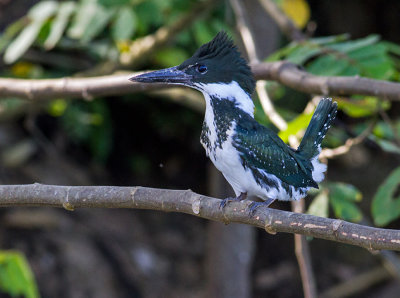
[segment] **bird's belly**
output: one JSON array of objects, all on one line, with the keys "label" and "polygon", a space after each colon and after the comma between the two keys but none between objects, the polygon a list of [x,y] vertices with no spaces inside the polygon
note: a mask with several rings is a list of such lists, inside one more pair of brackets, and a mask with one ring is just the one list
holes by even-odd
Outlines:
[{"label": "bird's belly", "polygon": [[205,149],[207,154],[217,169],[221,172],[232,187],[237,197],[241,193],[247,193],[248,198],[257,197],[266,200],[270,199],[287,200],[298,200],[304,197],[308,188],[297,188],[288,185],[283,182],[274,175],[267,173],[261,169],[253,169],[244,166],[237,150],[232,146],[232,136],[235,130],[235,125],[232,125],[226,133],[227,137],[223,143],[217,142],[217,134],[216,129],[212,122],[207,122],[201,136],[201,143]]},{"label": "bird's belly", "polygon": [[[308,188],[297,189],[292,186],[288,186],[284,187],[282,181],[275,176],[276,175],[269,174],[262,170],[260,170],[261,175],[266,176],[261,183],[257,183],[253,173],[250,168],[245,168],[242,163],[239,154],[231,144],[230,142],[225,142],[221,148],[216,148],[214,152],[208,152],[208,154],[213,163],[219,171],[221,171],[225,178],[232,187],[237,197],[241,193],[246,193],[249,198],[257,197],[265,200],[269,199],[288,200],[298,200],[304,197],[308,189]],[[272,182],[272,184],[267,184]]]},{"label": "bird's belly", "polygon": [[270,197],[267,195],[275,195],[275,193],[266,191],[266,189],[257,184],[250,170],[245,168],[242,163],[239,154],[236,149],[232,146],[230,142],[226,142],[221,148],[217,148],[213,154],[209,154],[210,158],[216,167],[221,172],[232,187],[237,197],[241,193],[247,193],[247,197],[258,197],[265,200]]},{"label": "bird's belly", "polygon": [[245,182],[247,181],[249,177],[247,177],[246,172],[241,163],[239,155],[236,151],[232,150],[227,150],[226,146],[224,146],[223,149],[217,149],[214,156],[210,154],[210,158],[217,169],[223,174],[225,178],[230,184],[234,190],[236,195],[238,195],[242,192],[247,192],[247,186]]}]

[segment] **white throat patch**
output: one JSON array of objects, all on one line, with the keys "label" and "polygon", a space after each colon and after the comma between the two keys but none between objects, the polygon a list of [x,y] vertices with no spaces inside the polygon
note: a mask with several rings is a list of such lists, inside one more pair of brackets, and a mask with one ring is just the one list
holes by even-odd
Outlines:
[{"label": "white throat patch", "polygon": [[252,117],[254,117],[254,104],[251,98],[239,85],[236,81],[232,81],[232,82],[228,84],[222,83],[212,83],[208,84],[196,83],[196,88],[202,92],[207,101],[209,98],[209,96],[215,96],[220,98],[224,98],[228,99],[233,100],[237,103],[237,106]]}]

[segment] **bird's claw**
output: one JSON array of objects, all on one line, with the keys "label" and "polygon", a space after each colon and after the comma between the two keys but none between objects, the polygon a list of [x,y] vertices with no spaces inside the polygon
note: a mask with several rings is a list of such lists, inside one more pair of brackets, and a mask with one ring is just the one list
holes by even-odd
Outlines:
[{"label": "bird's claw", "polygon": [[237,197],[230,197],[223,199],[221,203],[220,204],[220,209],[224,209],[227,204],[227,203],[235,201],[235,202],[239,202],[247,198],[247,193],[242,193]]},{"label": "bird's claw", "polygon": [[249,212],[250,216],[253,216],[258,208],[262,206],[264,206],[264,202],[251,202],[249,205]]},{"label": "bird's claw", "polygon": [[234,198],[229,197],[224,199],[223,199],[220,204],[219,208],[222,209],[224,209],[226,206],[228,202],[230,202],[234,201]]},{"label": "bird's claw", "polygon": [[268,200],[261,202],[256,202],[254,201],[249,204],[249,212],[250,216],[254,216],[254,215],[258,208],[263,206],[268,207],[276,200],[273,199],[268,199]]}]

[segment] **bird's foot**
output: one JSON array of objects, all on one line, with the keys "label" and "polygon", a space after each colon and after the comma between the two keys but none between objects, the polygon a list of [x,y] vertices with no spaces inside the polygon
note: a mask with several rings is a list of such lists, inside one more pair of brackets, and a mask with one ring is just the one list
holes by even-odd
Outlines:
[{"label": "bird's foot", "polygon": [[270,199],[270,198],[265,201],[261,202],[252,202],[249,206],[249,212],[251,216],[253,216],[258,208],[262,206],[268,207],[276,200],[274,199]]},{"label": "bird's foot", "polygon": [[230,197],[223,199],[221,203],[220,204],[220,209],[224,209],[227,204],[227,203],[232,202],[239,202],[247,198],[247,193],[242,193],[237,197],[233,197],[235,198]]}]

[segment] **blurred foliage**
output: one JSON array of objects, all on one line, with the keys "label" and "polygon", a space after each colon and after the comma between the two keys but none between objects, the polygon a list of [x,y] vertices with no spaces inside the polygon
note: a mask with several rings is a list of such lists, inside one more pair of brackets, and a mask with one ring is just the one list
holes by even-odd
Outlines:
[{"label": "blurred foliage", "polygon": [[[10,64],[18,60],[33,46],[49,50],[56,48],[60,50],[77,50],[84,51],[99,59],[117,60],[118,53],[126,49],[126,43],[136,38],[146,35],[159,27],[169,23],[190,9],[197,1],[174,0],[166,1],[159,0],[135,1],[86,0],[61,2],[48,0],[39,2],[30,9],[26,16],[9,26],[0,37],[0,52],[4,52],[3,59],[5,63]],[[162,48],[157,54],[158,61],[166,61],[183,53],[185,58],[189,55],[182,49],[189,45],[191,51],[210,39],[221,29],[227,29],[220,17],[213,17],[206,20],[199,20],[190,30],[191,36],[183,36],[178,37],[179,46],[171,47],[167,50]],[[220,16],[222,11],[215,11],[216,15]]]},{"label": "blurred foliage", "polygon": [[308,24],[310,17],[310,8],[307,1],[305,0],[279,0],[278,3],[281,7],[285,14],[293,21],[296,26],[302,29],[303,28]]},{"label": "blurred foliage", "polygon": [[393,171],[379,187],[373,199],[371,208],[375,224],[379,226],[383,226],[400,217],[400,195],[399,191],[400,187],[400,167],[399,167]]},{"label": "blurred foliage", "polygon": [[54,116],[60,116],[63,125],[66,131],[74,142],[85,144],[89,149],[95,161],[105,162],[110,152],[112,143],[112,124],[108,108],[104,100],[99,100],[101,99],[89,103],[82,101],[76,101],[66,105],[66,101],[59,101],[51,104],[51,111]]},{"label": "blurred foliage", "polygon": [[[400,47],[393,43],[382,41],[378,35],[372,35],[352,41],[347,34],[333,36],[312,38],[306,41],[294,42],[280,49],[269,57],[266,61],[276,61],[284,59],[302,66],[310,73],[323,76],[362,76],[377,79],[399,81],[399,61]],[[316,197],[310,207],[309,212],[318,215],[326,214],[327,207],[326,196],[329,196],[329,201],[336,216],[347,220],[358,221],[362,219],[362,213],[355,203],[361,199],[361,193],[351,185],[339,183],[328,183],[326,186],[328,190],[327,195],[323,190]],[[338,103],[339,109],[348,116],[363,121],[354,125],[352,130],[359,136],[370,124],[370,118],[375,119],[391,107],[390,102],[371,96],[353,96],[349,98],[334,98]],[[397,201],[391,197],[399,180],[398,176],[391,176],[379,188],[372,207],[372,214],[376,224],[384,225],[400,216],[399,208],[395,207]],[[399,120],[389,125],[386,120],[377,122],[368,138],[380,147],[384,151],[400,155],[399,138]],[[311,114],[303,113],[293,115],[292,120],[288,122],[288,128],[278,134],[286,143],[290,135],[298,135],[307,127]],[[335,134],[341,138],[342,144],[347,137],[345,133]],[[329,142],[333,134],[330,130],[326,143]]]},{"label": "blurred foliage", "polygon": [[311,203],[307,211],[307,214],[309,214],[322,217],[328,217],[329,211],[329,199],[327,191],[320,191]]},{"label": "blurred foliage", "polygon": [[354,76],[356,75],[385,80],[391,80],[399,78],[399,72],[396,66],[399,60],[390,54],[397,55],[400,50],[399,46],[392,43],[381,41],[379,35],[372,35],[356,40],[350,40],[348,35],[344,34],[335,36],[312,38],[308,40],[300,42],[293,42],[276,52],[268,58],[268,61],[275,61],[284,59],[303,66],[310,72],[316,75],[333,76]]},{"label": "blurred foliage", "polygon": [[39,294],[34,277],[27,261],[23,254],[13,251],[0,251],[0,292],[6,293],[12,297],[16,297],[35,298],[39,297]]},{"label": "blurred foliage", "polygon": [[289,122],[288,123],[286,130],[283,130],[278,133],[279,137],[285,142],[288,143],[290,135],[298,136],[299,132],[304,133],[310,121],[313,114],[314,113],[303,113],[299,115],[296,118]]},{"label": "blurred foliage", "polygon": [[318,216],[328,217],[329,202],[331,206],[335,216],[348,221],[359,222],[362,218],[362,212],[359,208],[356,203],[361,201],[362,197],[362,193],[354,186],[350,184],[339,182],[326,182],[321,185],[321,189],[317,193],[309,207],[307,213]]},{"label": "blurred foliage", "polygon": [[335,182],[337,183],[327,183],[327,187],[329,191],[330,202],[336,217],[355,222],[359,222],[362,218],[362,214],[360,210],[355,203],[361,201],[362,197],[361,192],[357,188],[350,184]]},{"label": "blurred foliage", "polygon": [[[76,70],[81,70],[80,60],[92,68],[105,61],[117,62],[120,53],[129,49],[129,43],[136,38],[144,36],[169,23],[189,10],[198,1],[174,0],[167,1],[161,0],[138,1],[81,0],[77,1],[42,1],[33,6],[25,16],[8,26],[0,36],[0,51],[3,55],[3,61],[11,66],[4,70],[4,75],[22,78],[38,78],[74,75],[74,63]],[[107,103],[97,99],[89,102],[70,102],[61,98],[48,104],[47,113],[54,117],[59,117],[61,125],[75,143],[82,144],[88,148],[95,161],[105,163],[112,148],[112,126]],[[222,21],[224,9],[217,9],[210,17],[198,20],[195,25],[176,37],[177,42],[156,50],[150,60],[153,68],[167,67],[180,63],[185,59],[201,44],[209,40],[222,28],[227,28]],[[49,56],[45,58],[46,69],[41,63],[25,58],[28,50],[54,52],[60,55],[53,58]],[[61,64],[63,60],[72,56],[75,60]],[[161,129],[166,125],[160,125]]]},{"label": "blurred foliage", "polygon": [[381,110],[388,110],[390,107],[390,102],[381,100],[375,97],[370,96],[366,96],[360,98],[354,97],[350,100],[346,98],[335,98],[338,104],[338,108],[340,109],[349,116],[354,118],[358,118],[372,116]]}]

